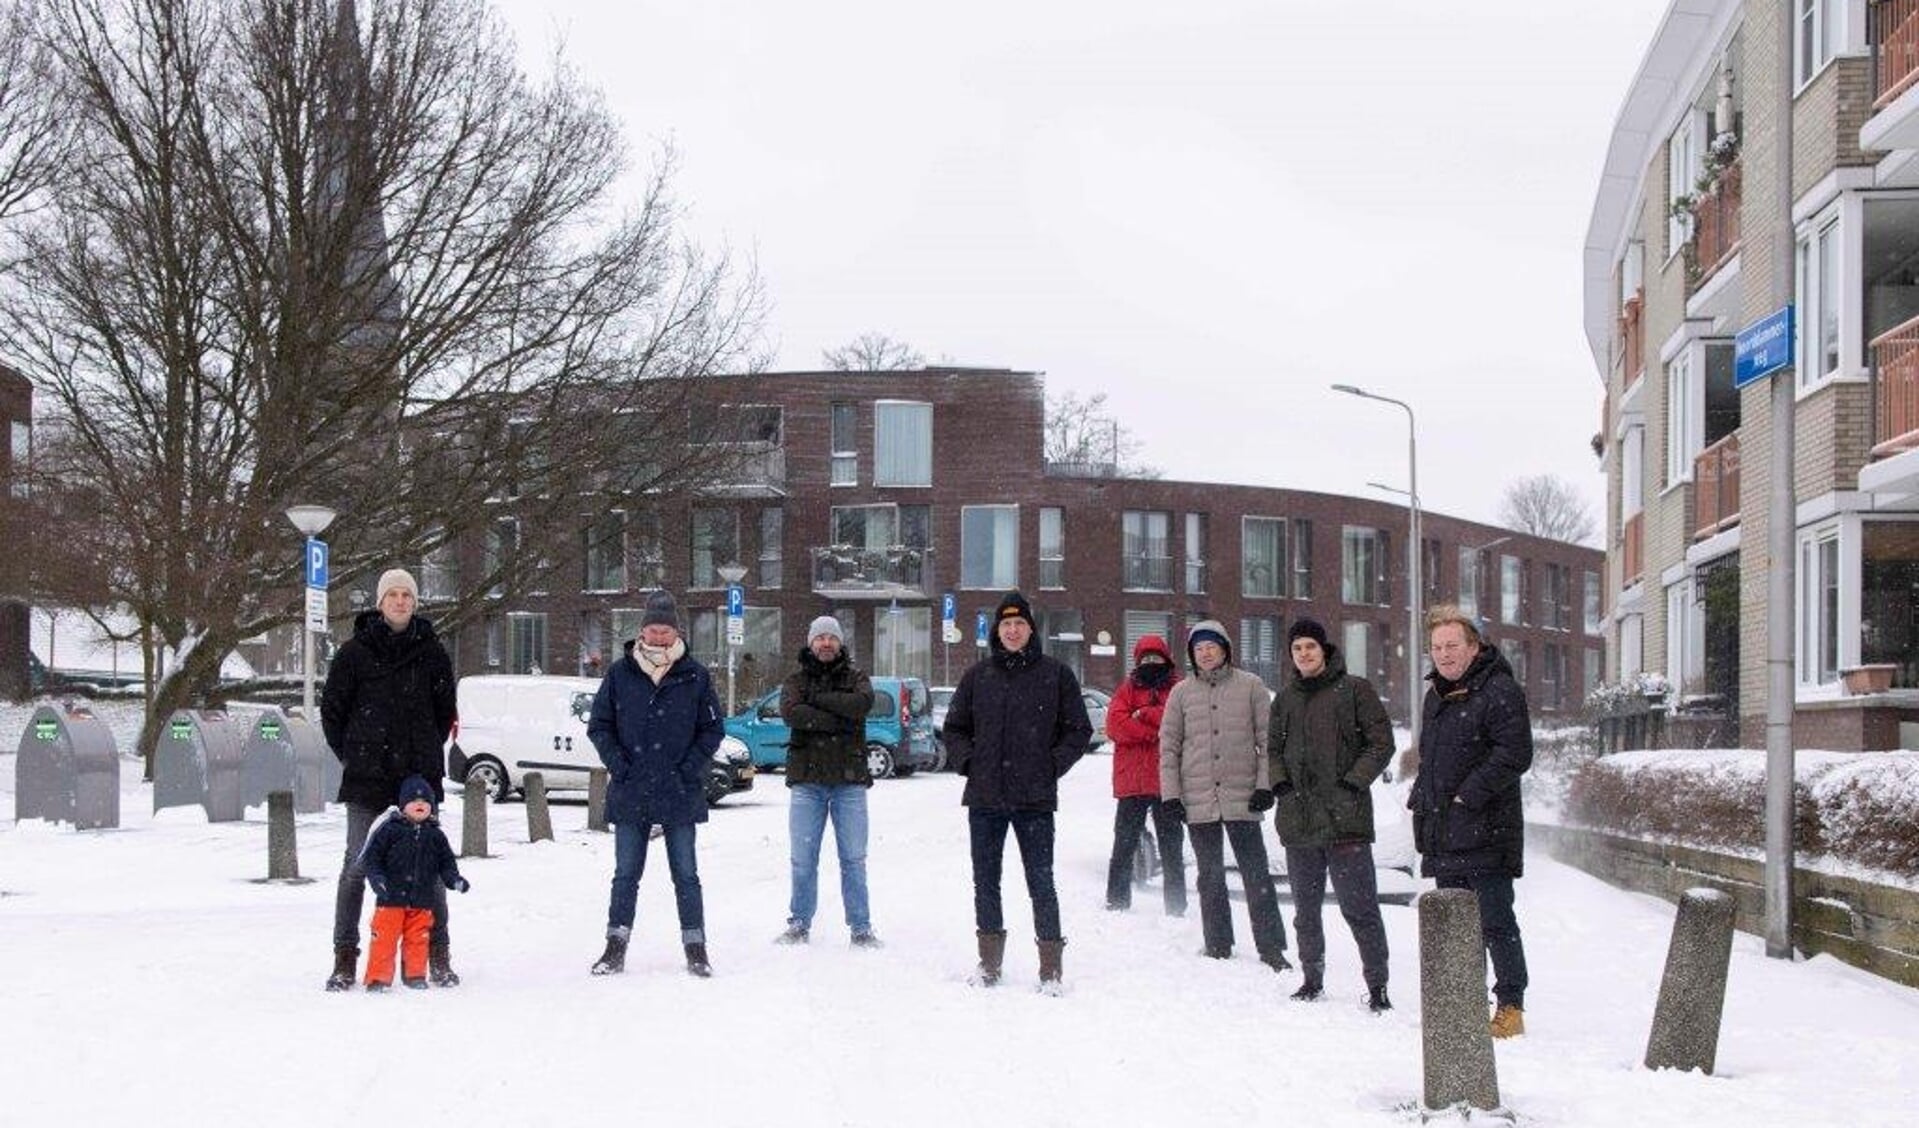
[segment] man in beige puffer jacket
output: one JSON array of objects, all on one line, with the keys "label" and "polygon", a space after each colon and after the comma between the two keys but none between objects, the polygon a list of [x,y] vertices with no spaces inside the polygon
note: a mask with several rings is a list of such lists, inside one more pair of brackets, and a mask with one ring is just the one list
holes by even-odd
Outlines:
[{"label": "man in beige puffer jacket", "polygon": [[1167,699],[1160,731],[1161,796],[1165,805],[1188,824],[1193,843],[1206,957],[1229,959],[1235,942],[1224,871],[1224,843],[1230,839],[1246,893],[1255,944],[1261,960],[1277,972],[1292,968],[1285,956],[1286,939],[1262,834],[1260,814],[1274,806],[1265,753],[1271,694],[1257,676],[1234,667],[1225,628],[1217,620],[1204,620],[1191,629],[1187,648],[1194,675],[1176,685]]}]

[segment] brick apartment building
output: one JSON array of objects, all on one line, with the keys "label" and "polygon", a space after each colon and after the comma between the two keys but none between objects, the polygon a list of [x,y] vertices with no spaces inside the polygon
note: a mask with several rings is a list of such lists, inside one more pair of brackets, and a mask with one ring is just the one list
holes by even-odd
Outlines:
[{"label": "brick apartment building", "polygon": [[[812,617],[831,611],[843,621],[855,654],[871,670],[952,682],[976,656],[975,622],[1005,588],[1021,587],[1035,600],[1045,647],[1075,668],[1089,685],[1111,688],[1124,674],[1134,639],[1150,630],[1181,638],[1189,623],[1210,616],[1229,625],[1242,663],[1272,682],[1280,676],[1287,624],[1306,614],[1321,620],[1402,717],[1405,711],[1405,507],[1386,501],[1293,490],[1092,476],[1092,467],[1048,467],[1043,460],[1044,389],[1039,375],[1011,370],[937,368],[873,373],[819,372],[719,377],[717,397],[737,418],[720,430],[742,447],[741,472],[694,500],[654,511],[639,497],[582,508],[569,543],[534,546],[557,566],[546,594],[499,600],[481,625],[457,633],[453,647],[459,672],[597,673],[634,633],[648,591],[663,584],[680,598],[696,656],[723,669],[723,566],[744,568],[746,639],[736,651],[740,702],[784,673]],[[1602,668],[1600,552],[1431,513],[1423,515],[1426,601],[1465,595],[1515,662],[1541,714],[1575,709]],[[941,596],[954,594],[960,642],[943,641]],[[446,571],[431,561],[421,571],[428,612]],[[494,545],[520,542],[508,516]]]},{"label": "brick apartment building", "polygon": [[[1649,670],[1667,676],[1682,702],[1726,714],[1711,740],[1761,745],[1766,711],[1767,534],[1772,416],[1767,381],[1734,389],[1734,334],[1791,302],[1798,326],[1794,366],[1769,378],[1795,381],[1795,736],[1801,746],[1835,748],[1919,747],[1919,301],[1919,1],[1809,0],[1794,4],[1790,28],[1777,1],[1678,0],[1668,11],[1629,89],[1612,136],[1585,246],[1585,328],[1607,396],[1603,436],[1609,487],[1605,614],[1610,680]],[[1791,87],[1791,213],[1781,215],[1777,192],[1784,150],[1777,111],[1783,83]],[[1889,693],[1851,694],[1875,673],[1896,687]],[[1785,239],[1796,248],[1794,277],[1779,277]]]}]

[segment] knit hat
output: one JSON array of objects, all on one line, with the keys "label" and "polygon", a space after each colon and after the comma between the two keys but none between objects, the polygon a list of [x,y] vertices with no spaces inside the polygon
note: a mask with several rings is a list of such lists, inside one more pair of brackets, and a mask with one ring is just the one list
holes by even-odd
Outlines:
[{"label": "knit hat", "polygon": [[412,595],[417,600],[419,592],[418,586],[413,576],[406,570],[399,568],[386,570],[380,577],[376,588],[375,607],[382,603],[386,595],[395,590],[402,590]]},{"label": "knit hat", "polygon": [[1189,637],[1189,649],[1203,642],[1210,642],[1225,648],[1229,647],[1229,642],[1222,634],[1215,630],[1202,627],[1194,630]]},{"label": "knit hat", "polygon": [[1037,629],[1037,625],[1028,599],[1018,590],[1007,591],[1001,598],[994,613],[995,631],[999,622],[1015,617],[1024,619],[1030,628]]},{"label": "knit hat", "polygon": [[1225,627],[1220,621],[1213,619],[1205,619],[1194,625],[1188,635],[1187,656],[1192,665],[1197,669],[1198,663],[1194,653],[1196,646],[1203,642],[1209,642],[1219,645],[1224,651],[1227,664],[1232,661],[1232,645],[1225,632]]},{"label": "knit hat", "polygon": [[406,778],[400,786],[398,794],[398,804],[403,807],[415,800],[423,800],[431,806],[434,802],[434,793],[430,784],[421,776],[416,774]]},{"label": "knit hat", "polygon": [[1302,617],[1294,622],[1288,631],[1288,645],[1303,637],[1313,639],[1323,650],[1328,644],[1328,635],[1322,624],[1312,618]]},{"label": "knit hat", "polygon": [[843,647],[845,641],[844,633],[839,621],[832,615],[823,615],[814,619],[808,628],[807,639],[809,643],[813,640],[823,635],[828,635],[839,641]]},{"label": "knit hat", "polygon": [[667,591],[662,589],[652,593],[647,600],[640,626],[664,625],[679,630],[681,626],[674,597]]}]

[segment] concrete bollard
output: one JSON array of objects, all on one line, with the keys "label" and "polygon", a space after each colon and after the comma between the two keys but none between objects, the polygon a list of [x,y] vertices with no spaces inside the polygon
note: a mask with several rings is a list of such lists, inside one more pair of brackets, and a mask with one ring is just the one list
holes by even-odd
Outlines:
[{"label": "concrete bollard", "polygon": [[587,820],[588,831],[604,832],[608,830],[606,811],[608,772],[603,768],[594,768],[589,771],[589,782]]},{"label": "concrete bollard", "polygon": [[299,881],[296,834],[294,820],[294,793],[290,790],[272,790],[267,793],[268,821],[269,881]]},{"label": "concrete bollard", "polygon": [[1465,1103],[1476,1109],[1498,1110],[1499,1094],[1486,1001],[1486,959],[1476,896],[1471,890],[1443,889],[1423,893],[1418,899],[1425,1108],[1436,1112]]},{"label": "concrete bollard", "polygon": [[461,856],[469,858],[483,858],[488,856],[488,789],[474,782],[468,782],[462,793],[462,837]]},{"label": "concrete bollard", "polygon": [[524,798],[527,815],[529,842],[554,841],[554,835],[543,774],[536,771],[526,773],[523,779]]},{"label": "concrete bollard", "polygon": [[1645,1058],[1647,1069],[1675,1068],[1713,1074],[1727,982],[1735,912],[1734,898],[1721,891],[1708,888],[1689,888],[1680,898]]}]

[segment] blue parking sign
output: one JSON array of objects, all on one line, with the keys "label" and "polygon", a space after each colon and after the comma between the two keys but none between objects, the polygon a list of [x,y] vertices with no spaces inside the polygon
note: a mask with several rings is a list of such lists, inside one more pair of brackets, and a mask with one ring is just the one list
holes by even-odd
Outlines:
[{"label": "blue parking sign", "polygon": [[741,617],[744,613],[744,590],[742,585],[732,584],[726,588],[726,608],[728,617]]},{"label": "blue parking sign", "polygon": [[325,542],[316,538],[308,538],[305,543],[305,582],[307,587],[323,589],[329,587],[329,548]]},{"label": "blue parking sign", "polygon": [[953,593],[947,592],[942,596],[941,613],[942,622],[949,623],[954,622],[956,617],[956,599]]}]

